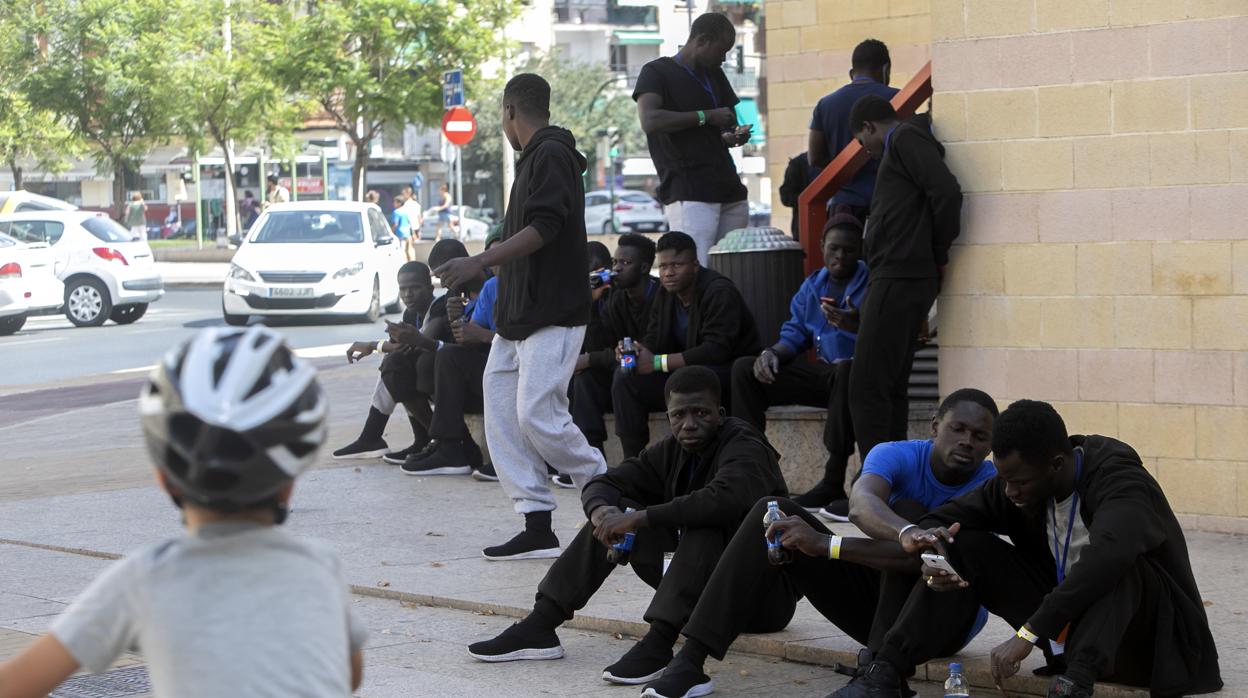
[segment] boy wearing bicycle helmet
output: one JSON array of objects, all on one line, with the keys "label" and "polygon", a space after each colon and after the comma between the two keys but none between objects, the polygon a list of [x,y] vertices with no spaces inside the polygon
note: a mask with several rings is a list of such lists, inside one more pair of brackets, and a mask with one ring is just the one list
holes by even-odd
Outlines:
[{"label": "boy wearing bicycle helmet", "polygon": [[325,437],[326,400],[312,366],[293,356],[279,335],[261,325],[242,329],[207,329],[172,350],[153,372],[138,401],[142,428],[160,483],[183,513],[186,535],[143,548],[112,566],[83,592],[26,651],[0,666],[0,692],[7,696],[44,696],[80,668],[102,673],[124,652],[137,647],[147,661],[154,696],[348,696],[361,683],[364,628],[351,614],[349,593],[336,554],[323,544],[295,539],[278,526],[285,518],[295,477],[312,463]]}]

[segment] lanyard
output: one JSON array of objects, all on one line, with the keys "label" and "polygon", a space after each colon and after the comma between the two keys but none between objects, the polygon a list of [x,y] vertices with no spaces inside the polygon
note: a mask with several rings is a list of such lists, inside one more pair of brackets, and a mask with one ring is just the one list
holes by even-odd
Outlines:
[{"label": "lanyard", "polygon": [[679,60],[675,60],[699,85],[711,98],[712,102],[714,108],[718,108],[718,100],[715,94],[712,83],[708,74],[704,79],[698,78],[695,72]]},{"label": "lanyard", "polygon": [[1057,535],[1057,529],[1056,502],[1055,498],[1051,500],[1050,505],[1053,524],[1053,550],[1057,572],[1057,583],[1061,586],[1066,576],[1066,569],[1074,523],[1078,508],[1079,496],[1077,488],[1077,483],[1081,477],[1082,465],[1082,449],[1076,449],[1076,488],[1073,493],[1067,532],[1065,538],[1065,543],[1059,552],[1059,545]]}]

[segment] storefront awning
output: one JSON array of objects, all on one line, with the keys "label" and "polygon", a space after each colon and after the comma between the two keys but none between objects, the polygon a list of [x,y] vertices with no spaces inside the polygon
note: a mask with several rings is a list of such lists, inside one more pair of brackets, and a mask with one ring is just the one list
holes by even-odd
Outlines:
[{"label": "storefront awning", "polygon": [[660,45],[664,42],[658,32],[646,31],[635,31],[617,30],[613,34],[615,44],[620,45]]}]

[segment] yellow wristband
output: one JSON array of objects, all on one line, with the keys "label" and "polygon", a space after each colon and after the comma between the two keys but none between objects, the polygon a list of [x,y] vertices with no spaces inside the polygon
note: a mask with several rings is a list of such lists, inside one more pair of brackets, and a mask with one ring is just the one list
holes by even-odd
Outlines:
[{"label": "yellow wristband", "polygon": [[376,344],[376,348],[375,346],[376,351],[381,352],[383,351],[383,346],[386,340],[382,339],[384,340],[379,340]]},{"label": "yellow wristband", "polygon": [[1031,631],[1024,625],[1017,630],[1016,636],[1034,645],[1038,643],[1041,638]]},{"label": "yellow wristband", "polygon": [[838,535],[832,535],[829,540],[828,557],[832,560],[839,560],[841,553],[842,537]]},{"label": "yellow wristband", "polygon": [[669,354],[665,354],[661,356],[661,367],[664,374],[669,372],[668,360]]}]

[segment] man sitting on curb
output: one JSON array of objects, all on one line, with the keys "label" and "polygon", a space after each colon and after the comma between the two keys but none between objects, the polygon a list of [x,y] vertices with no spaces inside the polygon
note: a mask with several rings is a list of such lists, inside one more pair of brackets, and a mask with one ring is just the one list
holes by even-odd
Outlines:
[{"label": "man sitting on curb", "polygon": [[656,244],[656,260],[659,268],[661,288],[655,298],[645,337],[636,347],[636,369],[633,374],[615,373],[611,390],[617,431],[625,458],[637,455],[649,442],[649,413],[663,408],[664,385],[670,373],[686,365],[705,365],[721,377],[723,394],[728,397],[732,361],[737,357],[757,353],[761,346],[754,320],[740,293],[731,280],[717,272],[700,266],[694,239],[682,232],[668,232]]},{"label": "man sitting on curb", "polygon": [[[918,576],[918,561],[897,542],[917,532],[914,524],[924,513],[963,493],[974,490],[996,472],[987,460],[997,404],[982,391],[962,388],[943,400],[932,422],[932,439],[881,444],[869,454],[851,497],[851,518],[869,538],[842,538],[835,536],[814,516],[791,500],[770,498],[758,501],[725,551],[683,631],[687,642],[659,679],[648,686],[643,695],[664,698],[708,695],[714,687],[702,669],[708,655],[721,659],[741,632],[748,632],[737,612],[759,598],[784,597],[795,602],[804,595],[827,620],[868,648],[859,654],[863,667],[902,608]],[[952,598],[938,613],[951,632],[941,649],[948,655],[963,647],[982,627],[987,618],[970,598]],[[770,565],[767,542],[760,524],[769,501],[777,501],[786,516],[765,533],[793,553],[792,564]]]},{"label": "man sitting on curb", "polygon": [[947,603],[948,591],[971,596],[1019,630],[991,651],[989,668],[997,684],[1015,674],[1035,645],[1048,646],[1055,675],[1046,694],[1051,698],[1091,697],[1097,680],[1146,687],[1154,697],[1210,693],[1222,688],[1216,649],[1181,528],[1163,492],[1130,445],[1102,436],[1068,436],[1062,417],[1048,403],[1026,400],[1013,403],[998,419],[992,442],[999,474],[978,489],[931,512],[905,542],[911,553],[927,548],[945,556],[956,574],[923,565],[924,582],[918,583],[863,679],[832,694],[840,698],[892,697],[917,663],[940,655],[951,629],[940,624],[934,611]]},{"label": "man sitting on curb", "polygon": [[[765,432],[765,412],[768,406],[794,404],[828,408],[822,439],[829,454],[821,481],[808,492],[795,498],[796,503],[813,511],[825,506],[836,515],[835,520],[848,521],[848,506],[844,488],[849,456],[853,453],[854,439],[848,404],[848,380],[856,338],[859,306],[866,294],[868,275],[867,265],[861,261],[862,225],[854,216],[844,213],[832,216],[823,230],[822,249],[825,266],[808,277],[791,301],[792,317],[781,326],[779,340],[756,357],[739,357],[733,365],[731,412]],[[814,346],[818,360],[812,362],[797,358]]]},{"label": "man sitting on curb", "polygon": [[[332,457],[337,460],[350,459],[371,459],[385,455],[390,448],[383,437],[386,425],[397,404],[380,375],[377,380],[370,408],[363,429],[355,441],[333,452]],[[432,318],[433,290],[429,267],[422,262],[408,262],[400,267],[397,275],[400,298],[405,307],[401,323],[421,330],[426,328],[426,320]],[[411,351],[413,347],[387,340],[353,342],[347,351],[348,363],[354,363],[376,351],[387,355]],[[413,431],[423,448],[420,437],[424,427],[414,418],[409,415]],[[427,327],[433,331],[445,326],[439,322],[430,322]]]},{"label": "man sitting on curb", "polygon": [[[629,560],[638,576],[657,590],[644,616],[651,630],[618,661],[604,670],[603,679],[618,684],[641,684],[658,676],[672,657],[672,648],[724,548],[752,503],[762,496],[784,496],[785,487],[774,450],[761,434],[744,421],[726,417],[720,403],[720,381],[707,367],[684,367],[673,374],[665,386],[667,411],[673,434],[588,482],[581,495],[589,521],[549,570],[539,586],[533,612],[495,638],[468,646],[471,656],[489,662],[560,658],[565,653],[554,630],[588,602],[617,565],[607,558],[608,547],[634,535]],[[755,632],[770,632],[786,626],[794,610],[793,597],[756,598],[749,610],[731,609],[745,627]],[[664,571],[664,553],[673,551],[670,566]]]}]

